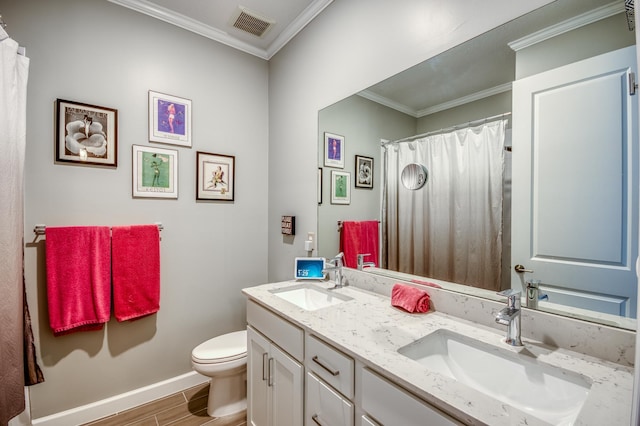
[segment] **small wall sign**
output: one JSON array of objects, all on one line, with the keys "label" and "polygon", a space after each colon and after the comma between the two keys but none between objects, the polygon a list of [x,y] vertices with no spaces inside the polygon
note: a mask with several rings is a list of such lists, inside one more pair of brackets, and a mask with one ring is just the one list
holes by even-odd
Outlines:
[{"label": "small wall sign", "polygon": [[281,225],[281,233],[284,235],[295,235],[295,216],[282,216]]}]

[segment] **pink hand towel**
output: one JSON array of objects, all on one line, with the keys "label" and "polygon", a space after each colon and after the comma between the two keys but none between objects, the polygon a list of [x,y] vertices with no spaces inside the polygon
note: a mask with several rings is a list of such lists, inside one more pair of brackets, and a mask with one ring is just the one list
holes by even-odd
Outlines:
[{"label": "pink hand towel", "polygon": [[396,283],[392,289],[391,300],[392,307],[393,306],[401,308],[411,313],[421,313],[428,312],[430,299],[428,295],[425,291],[418,289],[414,287],[398,283]]},{"label": "pink hand towel", "polygon": [[114,314],[118,321],[134,320],[158,312],[160,304],[160,244],[159,231],[157,225],[138,225],[134,226],[117,226],[112,228],[112,260]]},{"label": "pink hand towel", "polygon": [[46,227],[45,234],[48,309],[50,325],[55,335],[60,335],[78,331],[100,330],[110,318],[111,292],[109,227]]},{"label": "pink hand towel", "polygon": [[370,254],[365,259],[366,262],[373,262],[378,267],[379,237],[378,233],[379,223],[376,219],[372,221],[343,221],[340,237],[340,251],[344,253],[344,265],[351,268],[357,268],[357,254]]}]

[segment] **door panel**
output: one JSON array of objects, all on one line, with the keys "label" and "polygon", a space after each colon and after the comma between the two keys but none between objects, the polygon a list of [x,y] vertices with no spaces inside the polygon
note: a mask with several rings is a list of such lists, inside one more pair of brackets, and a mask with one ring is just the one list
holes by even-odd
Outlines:
[{"label": "door panel", "polygon": [[638,244],[638,194],[637,97],[629,94],[628,73],[635,70],[635,47],[630,47],[562,67],[517,81],[513,88],[513,157],[512,265],[521,264],[535,272],[524,274],[512,271],[512,287],[525,289],[527,279],[540,279],[542,291],[548,294],[550,302],[576,306],[624,316],[636,316],[636,281],[634,267]]}]

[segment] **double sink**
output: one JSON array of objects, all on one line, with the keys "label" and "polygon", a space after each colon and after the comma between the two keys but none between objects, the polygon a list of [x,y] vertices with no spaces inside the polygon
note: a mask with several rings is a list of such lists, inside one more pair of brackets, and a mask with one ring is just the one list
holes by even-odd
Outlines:
[{"label": "double sink", "polygon": [[[439,329],[398,349],[398,353],[418,363],[427,369],[461,383],[542,420],[555,425],[571,425],[578,415],[587,397],[592,384],[585,376],[557,367],[546,364],[538,360],[524,349],[519,351],[503,348],[445,329]],[[339,304],[353,299],[340,293],[309,283],[304,283],[273,290],[271,293],[305,310],[312,311]]]}]

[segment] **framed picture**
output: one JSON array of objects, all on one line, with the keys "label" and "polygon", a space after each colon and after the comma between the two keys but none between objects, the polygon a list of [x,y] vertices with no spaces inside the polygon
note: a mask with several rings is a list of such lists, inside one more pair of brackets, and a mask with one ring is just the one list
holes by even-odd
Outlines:
[{"label": "framed picture", "polygon": [[350,172],[335,171],[331,171],[331,204],[350,204]]},{"label": "framed picture", "polygon": [[324,134],[324,166],[329,167],[344,168],[344,158],[345,138],[342,136],[326,132]]},{"label": "framed picture", "polygon": [[227,155],[217,154],[202,152],[197,152],[196,177],[196,200],[210,200],[233,201],[235,194],[235,157]]},{"label": "framed picture", "polygon": [[56,99],[56,127],[55,150],[55,161],[117,168],[117,109],[115,109],[60,99]]},{"label": "framed picture", "polygon": [[167,198],[178,199],[178,150],[164,149],[145,146],[133,145],[133,197],[154,198]]},{"label": "framed picture", "polygon": [[317,183],[317,197],[318,205],[322,204],[322,197],[323,181],[322,183],[323,175],[323,170],[322,168],[318,168]]},{"label": "framed picture", "polygon": [[373,158],[357,155],[355,157],[355,172],[356,174],[355,187],[366,188],[373,189],[373,181],[374,163]]},{"label": "framed picture", "polygon": [[149,141],[189,147],[192,147],[191,126],[192,101],[174,96],[156,92],[149,90]]}]

